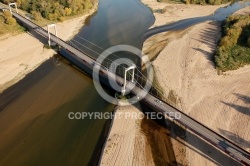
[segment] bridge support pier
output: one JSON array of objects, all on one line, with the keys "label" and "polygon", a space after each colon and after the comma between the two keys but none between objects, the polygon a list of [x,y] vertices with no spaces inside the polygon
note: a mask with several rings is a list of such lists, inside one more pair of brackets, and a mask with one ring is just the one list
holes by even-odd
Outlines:
[{"label": "bridge support pier", "polygon": [[56,38],[57,37],[57,33],[56,24],[49,24],[51,25],[47,25],[48,39],[48,45],[51,46],[51,41],[50,28],[54,28],[55,34]]},{"label": "bridge support pier", "polygon": [[18,12],[18,11],[16,3],[9,3],[9,10],[11,13],[12,16],[12,6],[15,6],[16,12],[17,14]]},{"label": "bridge support pier", "polygon": [[124,96],[126,92],[127,77],[127,72],[131,70],[132,70],[132,80],[130,81],[134,82],[134,73],[136,66],[132,65],[134,66],[131,66],[125,69],[124,79],[123,86],[121,90],[122,97],[123,96]]},{"label": "bridge support pier", "polygon": [[1,9],[3,13],[4,12],[8,10],[7,9]]}]

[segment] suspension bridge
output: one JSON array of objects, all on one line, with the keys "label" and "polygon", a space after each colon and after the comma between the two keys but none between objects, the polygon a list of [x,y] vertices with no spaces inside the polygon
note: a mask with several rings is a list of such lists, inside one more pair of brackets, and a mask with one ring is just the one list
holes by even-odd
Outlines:
[{"label": "suspension bridge", "polygon": [[[112,66],[109,65],[114,65],[111,60],[106,61],[101,64],[95,61],[97,60],[81,50],[76,46],[69,42],[64,41],[55,35],[51,33],[19,14],[16,9],[17,12],[11,11],[12,15],[20,22],[26,26],[33,29],[36,33],[49,40],[49,45],[52,42],[57,44],[61,48],[62,52],[66,52],[70,56],[69,59],[73,61],[76,65],[83,66],[87,68],[92,70],[97,66],[99,66],[99,75],[103,78],[108,78],[112,80],[110,81],[117,82],[123,86],[122,92],[129,91],[135,95],[141,94],[141,91],[145,92],[145,96],[143,99],[143,94],[137,98],[142,98],[142,101],[164,115],[168,115],[172,113],[179,113],[182,117],[179,119],[173,119],[167,116],[171,121],[174,121],[182,125],[221,151],[240,163],[244,165],[250,165],[250,153],[245,150],[223,136],[207,127],[186,114],[173,107],[166,102],[166,98],[164,96],[157,88],[152,85],[151,81],[146,78],[140,71],[137,67],[133,67],[129,66],[129,68],[122,67],[118,67],[120,71],[112,70]],[[124,79],[123,73],[129,70],[133,70],[133,73],[129,72],[128,73],[131,79],[132,76],[132,81],[128,79]],[[147,82],[152,88],[148,91],[144,86]],[[10,4],[11,6],[16,4]],[[114,68],[117,68],[115,65]]]}]

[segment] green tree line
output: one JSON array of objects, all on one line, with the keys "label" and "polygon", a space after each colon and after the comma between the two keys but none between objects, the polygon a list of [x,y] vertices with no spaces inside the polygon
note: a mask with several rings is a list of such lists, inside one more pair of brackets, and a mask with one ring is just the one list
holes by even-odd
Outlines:
[{"label": "green tree line", "polygon": [[239,68],[247,64],[250,64],[250,16],[249,14],[247,15],[233,15],[229,17],[223,22],[222,27],[222,37],[219,43],[219,45],[216,51],[214,59],[215,60],[216,68],[221,71],[234,70]]},{"label": "green tree line", "polygon": [[183,1],[187,4],[202,4],[203,6],[203,4],[218,5],[225,3],[232,2],[232,0],[185,0]]},{"label": "green tree line", "polygon": [[159,2],[166,2],[173,1],[180,2],[188,4],[199,4],[203,5],[208,4],[213,5],[217,5],[225,3],[235,1],[233,0],[156,0]]},{"label": "green tree line", "polygon": [[[17,3],[18,7],[32,14],[32,15],[34,19],[38,20],[42,17],[49,20],[54,21],[58,20],[59,21],[63,21],[66,16],[76,15],[85,13],[86,12],[93,7],[93,6],[96,1],[97,0],[13,0]],[[0,0],[2,2],[6,4],[13,2],[14,1],[12,0]]]}]

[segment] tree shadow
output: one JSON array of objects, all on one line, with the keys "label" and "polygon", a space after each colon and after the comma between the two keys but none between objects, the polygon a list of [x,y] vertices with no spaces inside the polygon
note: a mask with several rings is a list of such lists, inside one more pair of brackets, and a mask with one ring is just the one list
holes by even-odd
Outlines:
[{"label": "tree shadow", "polygon": [[236,134],[229,131],[227,131],[223,129],[219,129],[219,132],[224,136],[229,139],[234,141],[237,145],[239,145],[244,148],[250,148],[250,141],[248,141],[240,137],[238,137],[240,136]]},{"label": "tree shadow", "polygon": [[249,48],[247,42],[247,41],[250,35],[250,25],[246,25],[248,26],[243,27],[243,29],[237,41],[237,43],[239,46]]},{"label": "tree shadow", "polygon": [[193,46],[193,49],[203,54],[209,62],[213,65],[214,65],[213,61],[213,57],[211,55],[212,53],[208,51],[198,48],[194,48]]},{"label": "tree shadow", "polygon": [[[250,104],[250,96],[242,95],[243,94],[234,93],[234,95],[235,95],[240,99],[246,104]],[[250,109],[250,108],[249,107],[249,109]]]},{"label": "tree shadow", "polygon": [[203,30],[200,33],[200,37],[202,38],[198,39],[193,39],[195,40],[203,43],[207,45],[211,48],[213,49],[217,46],[218,40],[219,39],[214,39],[214,36],[218,36],[218,29],[220,29],[221,23],[219,22],[217,22],[213,21],[215,22],[210,22],[208,23],[212,26],[209,28],[207,28]]},{"label": "tree shadow", "polygon": [[[248,106],[244,106],[232,103],[224,102],[226,101],[222,101],[220,102],[228,106],[233,108],[237,111],[242,113],[246,115],[250,115],[250,107]],[[239,98],[237,99],[239,99],[245,103],[246,104],[250,105],[250,97],[248,96],[235,93],[233,94]]]},{"label": "tree shadow", "polygon": [[221,23],[217,22],[210,22],[209,24],[213,26],[209,28],[207,28],[200,33],[200,37],[199,39],[195,38],[192,38],[192,39],[207,45],[212,50],[210,51],[205,50],[198,47],[197,48],[193,47],[191,48],[194,49],[196,51],[197,51],[204,55],[206,58],[210,63],[212,65],[215,67],[214,61],[213,54],[215,51],[219,41],[218,39],[214,39],[216,38],[214,37],[218,35],[218,30],[220,27]]}]

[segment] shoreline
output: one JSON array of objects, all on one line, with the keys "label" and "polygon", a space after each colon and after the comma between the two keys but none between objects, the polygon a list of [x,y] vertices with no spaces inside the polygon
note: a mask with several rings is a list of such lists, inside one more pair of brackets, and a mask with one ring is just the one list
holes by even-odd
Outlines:
[{"label": "shoreline", "polygon": [[[168,141],[170,141],[167,135],[168,134],[168,130],[160,126],[155,122],[153,120],[147,119],[141,110],[142,108],[137,104],[136,106],[132,105],[126,106],[117,106],[115,110],[115,116],[116,118],[112,120],[112,126],[110,126],[110,131],[106,139],[102,153],[100,157],[99,164],[104,166],[109,165],[159,165],[165,165],[171,163],[176,163],[173,155],[173,151],[169,151],[169,148],[172,148]],[[154,144],[157,142],[159,144]]]},{"label": "shoreline", "polygon": [[[34,37],[29,33],[22,33],[14,36],[6,35],[1,36],[0,39],[1,50],[0,51],[0,65],[1,63],[0,72],[0,94],[5,90],[13,85],[22,79],[28,74],[33,71],[38,67],[44,62],[53,56],[56,52],[51,49],[45,49],[44,44],[38,39]],[[80,30],[84,25],[86,18],[96,12],[98,8],[98,1],[94,4],[94,8],[89,11],[85,14],[75,18],[67,20],[63,22],[57,23],[58,38],[59,37],[64,40],[69,40],[75,36]],[[67,29],[66,33],[64,29]]]},{"label": "shoreline", "polygon": [[[104,154],[104,151],[105,147],[107,144],[108,139],[111,131],[113,127],[114,121],[114,119],[110,119],[107,131],[105,134],[105,139],[103,143],[101,148],[101,152],[98,158],[98,163],[97,161],[98,165],[101,165],[101,161]],[[115,115],[118,109],[118,106],[115,106],[114,111],[113,109],[113,114]]]},{"label": "shoreline", "polygon": [[[161,48],[156,57],[152,62],[156,69],[155,73],[160,85],[167,96],[171,91],[175,92],[175,96],[179,101],[177,104],[180,110],[191,116],[197,120],[228,138],[247,150],[250,150],[249,146],[250,134],[245,126],[249,123],[250,118],[247,112],[250,90],[246,83],[250,81],[250,66],[246,66],[235,71],[229,71],[220,76],[217,73],[212,61],[213,54],[220,36],[220,24],[210,21],[209,21],[192,26],[185,34],[181,35],[168,32],[164,32],[151,37],[144,42],[143,48],[143,52],[150,54],[154,53],[155,49],[159,47]],[[172,139],[173,147],[176,154],[177,162],[188,165],[215,165],[214,161],[223,165],[230,165],[230,159],[222,156],[218,158],[218,152],[209,146],[204,144],[193,137],[190,133],[186,132],[186,136],[185,141],[176,140]],[[174,18],[168,19],[169,22],[190,17],[208,15],[221,6],[180,5],[162,4],[155,1],[157,0],[142,0],[154,9],[164,8],[166,6],[173,6],[170,8],[176,10],[168,11],[162,14],[154,13],[156,20],[154,26],[164,25],[171,14]],[[249,13],[249,6],[236,12],[237,13]],[[212,157],[212,161],[199,153],[200,151]],[[244,130],[238,131],[238,127]]]},{"label": "shoreline", "polygon": [[[90,10],[85,14],[81,16],[68,20],[67,20],[64,22],[61,23],[65,24],[68,22],[66,21],[71,22],[75,20],[79,20],[80,19],[79,23],[78,23],[74,29],[74,30],[71,34],[71,35],[67,37],[68,38],[64,40],[70,40],[74,38],[74,36],[78,34],[85,24],[86,19],[92,15],[96,12],[98,11],[99,3],[99,1],[97,1],[94,5],[92,9]],[[60,25],[60,23],[57,24]]]}]

